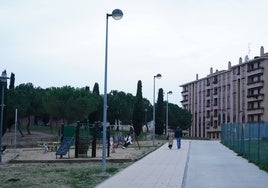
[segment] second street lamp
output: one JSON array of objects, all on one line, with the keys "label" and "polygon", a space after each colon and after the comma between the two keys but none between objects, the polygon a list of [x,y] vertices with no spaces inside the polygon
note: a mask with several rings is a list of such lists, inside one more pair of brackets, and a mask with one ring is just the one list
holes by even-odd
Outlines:
[{"label": "second street lamp", "polygon": [[167,98],[166,111],[166,135],[168,135],[168,95],[173,93],[171,92],[173,91],[169,91],[168,93],[167,91]]},{"label": "second street lamp", "polygon": [[159,79],[163,76],[160,74],[158,74],[154,76],[153,89],[153,146],[155,146],[155,78],[158,78]]},{"label": "second street lamp", "polygon": [[106,14],[106,37],[105,56],[105,66],[104,85],[103,110],[103,137],[102,160],[102,172],[105,172],[106,170],[106,139],[107,121],[107,64],[108,46],[108,19],[111,15],[115,20],[119,20],[123,17],[123,13],[120,9],[116,9],[114,10],[113,10],[112,14]]}]

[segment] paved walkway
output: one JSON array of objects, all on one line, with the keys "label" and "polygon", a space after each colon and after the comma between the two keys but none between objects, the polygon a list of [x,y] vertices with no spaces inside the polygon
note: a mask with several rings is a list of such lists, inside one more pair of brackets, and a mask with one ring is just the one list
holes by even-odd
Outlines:
[{"label": "paved walkway", "polygon": [[245,159],[239,156],[231,150],[224,146],[218,141],[192,141],[189,154],[189,159],[184,184],[186,188],[249,188],[268,188],[268,173],[259,169],[255,164],[250,163]]},{"label": "paved walkway", "polygon": [[180,188],[233,188],[268,188],[268,173],[259,169],[257,166],[240,157],[217,141],[196,141],[182,140],[182,148],[178,150],[175,143],[172,150],[168,150],[167,143],[163,146],[127,168],[123,170],[97,186],[99,188],[121,187],[136,188]]},{"label": "paved walkway", "polygon": [[157,150],[148,155],[142,159],[136,162],[127,168],[118,173],[112,177],[105,181],[97,187],[102,188],[120,187],[135,188],[150,188],[155,187],[177,188],[181,187],[182,182],[183,178],[184,170],[187,159],[187,155],[190,142],[182,140],[182,147],[180,150],[176,149],[175,140],[172,151],[168,148],[167,144],[164,145]]}]

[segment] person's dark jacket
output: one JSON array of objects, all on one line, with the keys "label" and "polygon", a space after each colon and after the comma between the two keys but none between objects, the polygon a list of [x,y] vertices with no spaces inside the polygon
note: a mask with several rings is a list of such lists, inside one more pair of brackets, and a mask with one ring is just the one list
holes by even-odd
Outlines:
[{"label": "person's dark jacket", "polygon": [[175,133],[175,138],[179,138],[182,137],[182,130],[180,128],[176,128]]}]

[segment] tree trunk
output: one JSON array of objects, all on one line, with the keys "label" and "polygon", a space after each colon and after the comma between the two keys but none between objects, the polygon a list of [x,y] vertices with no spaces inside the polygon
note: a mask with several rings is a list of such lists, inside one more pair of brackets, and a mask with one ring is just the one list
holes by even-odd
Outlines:
[{"label": "tree trunk", "polygon": [[31,121],[31,116],[29,114],[28,119],[27,127],[26,127],[28,135],[32,134],[30,132],[30,121],[31,123],[30,119]]},{"label": "tree trunk", "polygon": [[18,120],[18,129],[22,137],[24,137],[24,135],[20,128],[20,122]]}]

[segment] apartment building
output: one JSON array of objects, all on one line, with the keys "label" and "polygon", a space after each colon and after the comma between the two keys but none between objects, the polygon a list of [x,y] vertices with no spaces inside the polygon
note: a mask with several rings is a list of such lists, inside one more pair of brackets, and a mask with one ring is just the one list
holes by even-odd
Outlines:
[{"label": "apartment building", "polygon": [[193,120],[191,126],[188,131],[190,136],[214,139],[220,139],[221,123],[258,122],[268,122],[268,53],[264,53],[264,49],[262,46],[260,50],[260,55],[251,60],[246,57],[244,63],[240,57],[238,65],[232,66],[230,61],[228,64],[228,70],[222,70],[213,72],[213,68],[210,69],[210,74],[203,78],[199,79],[197,73],[196,80],[188,83],[182,84],[182,99],[181,103],[184,109],[186,109],[191,112]]}]

